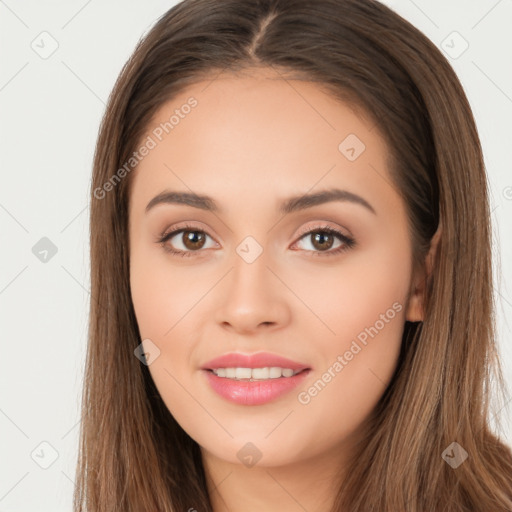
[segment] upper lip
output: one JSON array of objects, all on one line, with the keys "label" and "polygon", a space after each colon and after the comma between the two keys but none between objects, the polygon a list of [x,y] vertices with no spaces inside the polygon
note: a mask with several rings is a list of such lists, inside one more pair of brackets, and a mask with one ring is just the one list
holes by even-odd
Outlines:
[{"label": "upper lip", "polygon": [[209,361],[202,366],[202,369],[209,370],[220,368],[253,368],[278,367],[295,370],[300,370],[309,369],[310,367],[306,365],[275,354],[263,352],[250,354],[234,353],[228,353]]}]

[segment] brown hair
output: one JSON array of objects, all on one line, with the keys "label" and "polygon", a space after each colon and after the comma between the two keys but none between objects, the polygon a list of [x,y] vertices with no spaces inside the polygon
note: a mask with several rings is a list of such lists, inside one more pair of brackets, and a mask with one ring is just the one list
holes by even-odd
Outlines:
[{"label": "brown hair", "polygon": [[[146,367],[133,354],[141,340],[131,300],[129,274],[128,201],[131,174],[121,179],[118,170],[129,159],[158,108],[191,83],[209,76],[212,80],[217,72],[267,67],[282,75],[310,80],[358,108],[375,123],[391,150],[390,174],[407,207],[416,264],[422,263],[438,227],[442,233],[426,293],[424,322],[406,323],[397,370],[374,412],[368,432],[339,491],[333,511],[421,512],[486,510],[495,512],[512,510],[512,452],[491,430],[489,404],[494,376],[501,392],[505,392],[495,339],[491,260],[491,235],[487,184],[480,143],[471,110],[456,74],[435,45],[416,28],[384,5],[371,0],[185,0],[166,12],[142,40],[123,69],[109,99],[97,142],[91,190],[91,290],[89,336],[83,396],[80,448],[74,504],[75,511],[212,510],[199,447],[176,422],[164,404]],[[469,454],[467,460],[455,469],[444,461],[441,453],[455,441]]]}]

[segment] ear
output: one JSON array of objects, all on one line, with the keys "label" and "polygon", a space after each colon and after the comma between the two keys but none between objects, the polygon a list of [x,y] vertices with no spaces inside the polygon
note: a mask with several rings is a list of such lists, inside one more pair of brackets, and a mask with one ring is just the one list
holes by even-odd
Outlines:
[{"label": "ear", "polygon": [[441,237],[442,229],[441,223],[439,224],[438,229],[431,239],[429,251],[425,259],[424,264],[419,272],[413,277],[406,314],[406,320],[412,322],[424,321],[424,301],[427,281],[431,274],[435,261],[439,242]]}]

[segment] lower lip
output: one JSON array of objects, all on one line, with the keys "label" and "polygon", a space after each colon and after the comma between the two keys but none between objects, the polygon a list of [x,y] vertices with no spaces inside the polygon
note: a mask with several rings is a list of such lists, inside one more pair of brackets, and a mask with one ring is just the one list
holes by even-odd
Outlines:
[{"label": "lower lip", "polygon": [[223,377],[219,377],[209,370],[204,370],[209,383],[213,390],[222,397],[237,404],[244,405],[261,405],[272,401],[296,388],[305,378],[311,370],[307,369],[291,377],[283,377],[272,379],[257,381],[244,381],[231,379]]}]

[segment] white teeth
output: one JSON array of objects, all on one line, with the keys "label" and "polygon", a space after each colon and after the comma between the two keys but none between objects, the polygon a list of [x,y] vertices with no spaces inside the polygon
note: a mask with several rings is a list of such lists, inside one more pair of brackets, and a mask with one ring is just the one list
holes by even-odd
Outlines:
[{"label": "white teeth", "polygon": [[249,368],[236,368],[235,373],[235,378],[238,379],[250,379],[251,377],[251,369]]},{"label": "white teeth", "polygon": [[270,378],[270,370],[267,366],[266,368],[256,368],[252,369],[251,377],[258,380],[262,380]]},{"label": "white teeth", "polygon": [[282,373],[282,369],[278,367],[271,367],[270,369],[270,373],[269,377],[272,378],[277,378],[281,377]]},{"label": "white teeth", "polygon": [[228,378],[238,380],[264,380],[285,377],[291,377],[302,371],[278,367],[266,367],[262,368],[220,368],[212,370],[214,374],[220,377]]}]

